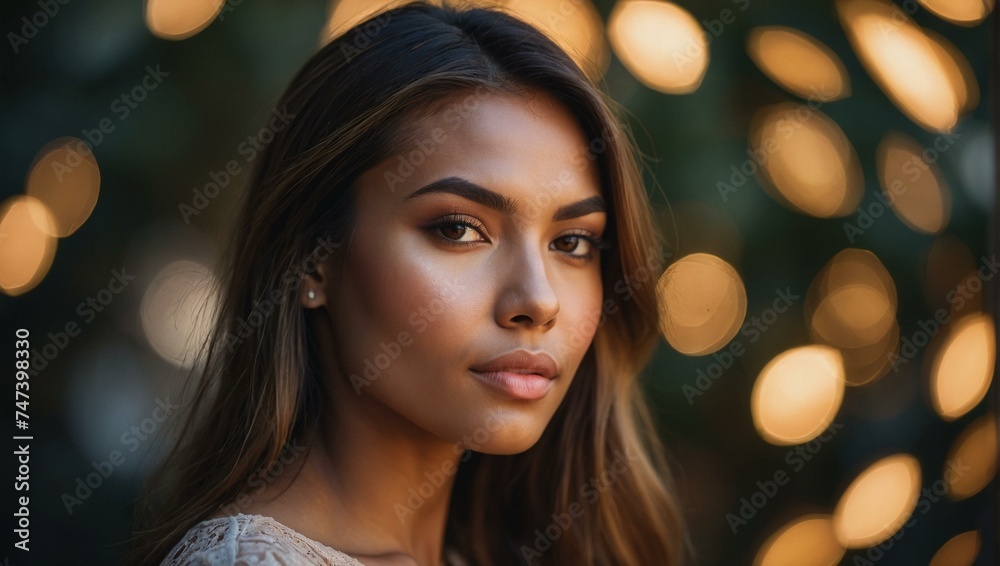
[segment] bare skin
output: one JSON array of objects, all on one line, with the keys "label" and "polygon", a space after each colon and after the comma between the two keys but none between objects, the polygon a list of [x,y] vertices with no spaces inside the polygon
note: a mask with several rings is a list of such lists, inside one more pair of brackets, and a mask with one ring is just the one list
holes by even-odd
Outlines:
[{"label": "bare skin", "polygon": [[[473,94],[456,99],[460,105],[421,120],[412,150],[403,155],[420,164],[407,170],[396,155],[366,172],[357,182],[357,227],[346,269],[338,273],[331,259],[304,280],[300,294],[312,331],[325,346],[320,365],[330,393],[318,433],[298,443],[311,448],[240,512],[270,516],[310,538],[355,557],[366,565],[440,565],[447,512],[455,474],[465,448],[491,454],[519,454],[535,444],[563,399],[598,326],[602,296],[599,251],[586,239],[602,237],[608,217],[600,206],[577,209],[574,217],[552,220],[559,208],[602,195],[597,168],[585,155],[588,141],[572,115],[554,100],[538,92],[531,97]],[[559,367],[551,388],[539,399],[512,398],[477,379],[469,369],[516,349],[548,353]],[[509,199],[518,209],[515,217],[446,190],[413,194],[433,182],[456,176]]]}]

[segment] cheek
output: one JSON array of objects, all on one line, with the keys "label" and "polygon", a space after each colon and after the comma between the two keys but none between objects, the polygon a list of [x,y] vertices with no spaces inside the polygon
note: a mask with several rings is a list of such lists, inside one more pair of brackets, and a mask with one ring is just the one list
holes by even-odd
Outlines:
[{"label": "cheek", "polygon": [[566,299],[560,299],[562,305],[564,342],[582,358],[596,332],[600,319],[603,297],[603,291],[599,275],[570,286],[566,294]]},{"label": "cheek", "polygon": [[362,357],[368,352],[381,352],[380,343],[403,343],[400,360],[405,360],[408,368],[420,372],[422,360],[436,360],[440,363],[462,353],[460,337],[473,335],[473,311],[476,301],[468,272],[450,272],[438,253],[413,235],[389,235],[383,238],[365,238],[356,240],[358,253],[347,277],[351,283],[349,292],[344,294],[342,312],[352,313],[340,324],[345,330],[344,335]]}]

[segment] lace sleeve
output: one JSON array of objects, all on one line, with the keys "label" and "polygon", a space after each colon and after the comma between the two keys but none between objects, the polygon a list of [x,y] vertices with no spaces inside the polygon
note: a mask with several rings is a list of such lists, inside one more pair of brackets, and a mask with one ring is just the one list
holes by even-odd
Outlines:
[{"label": "lace sleeve", "polygon": [[308,565],[347,566],[364,566],[361,562],[345,554],[307,538],[286,526],[262,516],[240,515],[233,517],[216,518],[201,522],[190,529],[165,558],[161,566],[209,565],[214,566],[304,566]]}]

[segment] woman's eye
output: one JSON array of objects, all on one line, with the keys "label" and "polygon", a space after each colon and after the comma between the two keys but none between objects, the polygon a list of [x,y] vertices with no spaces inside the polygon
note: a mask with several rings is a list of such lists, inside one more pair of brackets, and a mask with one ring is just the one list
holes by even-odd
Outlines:
[{"label": "woman's eye", "polygon": [[475,228],[468,224],[460,222],[451,222],[442,224],[437,227],[443,236],[450,240],[469,242],[481,240],[478,233]]},{"label": "woman's eye", "polygon": [[571,259],[583,262],[588,262],[596,259],[598,250],[610,247],[610,244],[598,237],[587,234],[571,234],[560,238],[553,242],[552,248],[565,254]]},{"label": "woman's eye", "polygon": [[474,222],[471,218],[463,217],[449,217],[425,227],[425,229],[448,242],[454,244],[470,244],[487,241],[484,235],[484,228],[478,222]]},{"label": "woman's eye", "polygon": [[556,248],[560,251],[568,253],[575,253],[581,246],[579,245],[583,244],[583,252],[574,255],[587,255],[590,251],[590,242],[582,236],[573,235],[571,236],[566,236],[556,240]]},{"label": "woman's eye", "polygon": [[[439,238],[444,240],[449,244],[463,246],[489,242],[485,234],[485,228],[470,217],[452,217],[443,219],[424,228]],[[554,240],[550,245],[550,249],[561,253],[572,260],[585,262],[594,259],[598,249],[609,247],[604,241],[588,233],[568,234]]]}]

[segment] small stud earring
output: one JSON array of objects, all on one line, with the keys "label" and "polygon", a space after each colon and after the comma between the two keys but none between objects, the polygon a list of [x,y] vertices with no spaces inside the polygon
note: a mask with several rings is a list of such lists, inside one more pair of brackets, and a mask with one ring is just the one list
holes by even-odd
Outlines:
[{"label": "small stud earring", "polygon": [[311,300],[315,299],[316,296],[314,290],[310,289],[307,294],[308,298]]}]

